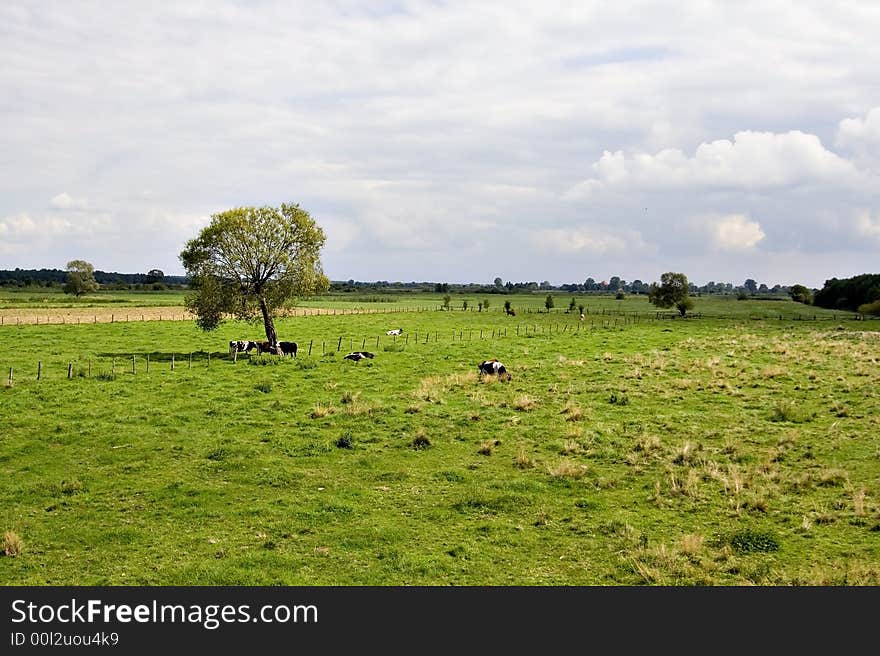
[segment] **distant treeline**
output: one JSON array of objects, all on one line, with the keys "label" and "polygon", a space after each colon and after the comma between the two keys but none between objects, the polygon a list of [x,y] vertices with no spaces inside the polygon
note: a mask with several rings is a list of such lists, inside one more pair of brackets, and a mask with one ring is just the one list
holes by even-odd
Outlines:
[{"label": "distant treeline", "polygon": [[824,308],[857,311],[874,314],[878,310],[877,306],[880,301],[880,274],[864,274],[850,278],[826,280],[823,288],[815,293],[813,304]]},{"label": "distant treeline", "polygon": [[[181,288],[188,285],[189,279],[185,276],[167,276],[159,270],[152,270],[148,273],[129,273],[107,272],[96,270],[94,274],[95,280],[100,284],[109,288],[136,288],[152,287],[156,289],[168,289]],[[11,287],[30,287],[34,286],[45,287],[59,287],[66,281],[67,271],[59,269],[23,269],[17,268],[13,270],[0,270],[0,286]]]}]

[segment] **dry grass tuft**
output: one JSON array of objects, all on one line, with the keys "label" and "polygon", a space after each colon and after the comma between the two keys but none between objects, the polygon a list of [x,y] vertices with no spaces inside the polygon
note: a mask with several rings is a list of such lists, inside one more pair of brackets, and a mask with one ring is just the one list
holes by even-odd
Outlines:
[{"label": "dry grass tuft", "polygon": [[536,400],[526,395],[521,395],[515,399],[513,406],[517,411],[521,411],[526,412],[530,411],[536,406]]},{"label": "dry grass tuft", "polygon": [[551,475],[555,477],[561,477],[578,479],[583,477],[587,472],[587,467],[584,465],[573,463],[568,460],[562,460],[554,467],[550,467],[548,470]]},{"label": "dry grass tuft", "polygon": [[335,413],[336,409],[334,406],[316,403],[313,407],[310,417],[313,419],[321,418],[329,415]]},{"label": "dry grass tuft", "polygon": [[781,376],[785,374],[787,370],[777,365],[772,365],[765,367],[761,370],[760,375],[764,378],[773,378]]},{"label": "dry grass tuft", "polygon": [[578,404],[570,400],[568,400],[560,412],[560,414],[566,415],[566,421],[576,422],[582,420],[584,417],[584,411]]},{"label": "dry grass tuft", "polygon": [[481,443],[478,449],[479,454],[488,456],[492,454],[494,447],[501,445],[501,441],[496,439],[497,440],[488,440]]},{"label": "dry grass tuft", "polygon": [[534,461],[527,455],[524,448],[520,448],[520,449],[515,459],[515,466],[520,469],[529,469],[534,467],[535,465]]},{"label": "dry grass tuft", "polygon": [[23,550],[23,541],[13,530],[8,530],[4,533],[3,542],[3,555],[11,557],[19,556]]},{"label": "dry grass tuft", "polygon": [[682,537],[681,546],[681,552],[687,555],[695,555],[701,550],[704,542],[704,537],[696,534],[687,534]]}]

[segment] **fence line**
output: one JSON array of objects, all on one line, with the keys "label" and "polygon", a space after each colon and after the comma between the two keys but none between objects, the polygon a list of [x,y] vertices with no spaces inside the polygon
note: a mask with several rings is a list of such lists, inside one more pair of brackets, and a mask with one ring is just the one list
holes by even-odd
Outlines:
[{"label": "fence line", "polygon": [[[513,326],[500,326],[493,329],[483,328],[453,328],[448,343],[469,343],[481,341],[493,341],[510,337],[535,337],[539,335],[568,335],[574,337],[581,334],[588,335],[598,330],[619,329],[639,324],[644,321],[663,322],[670,320],[688,321],[699,320],[706,315],[697,314],[681,317],[676,313],[653,312],[640,315],[593,315],[588,319],[563,323],[518,322]],[[427,330],[405,332],[400,346],[396,335],[390,336],[385,347],[386,351],[402,350],[409,346],[411,333],[413,337],[412,343],[416,346],[434,344],[446,340],[439,331]],[[193,370],[193,356],[203,359],[205,369],[210,368],[212,357],[235,364],[238,360],[238,352],[230,354],[226,351],[192,351],[187,354],[187,370]],[[67,379],[78,377],[93,378],[92,356],[88,356],[85,364],[74,365],[73,360],[67,362]],[[327,339],[321,339],[321,356],[342,350],[343,341],[347,339],[350,352],[356,343],[356,337],[352,335],[339,335],[335,342],[335,351],[327,348]],[[817,315],[803,315],[789,320],[800,321],[805,320],[822,321],[830,318]],[[36,367],[36,380],[45,380],[44,361],[38,361]],[[137,354],[132,353],[130,374],[138,375]],[[110,376],[116,377],[116,356],[109,356]],[[144,373],[149,374],[151,359],[150,353],[144,353]],[[14,368],[10,365],[6,385],[13,386],[15,381]],[[310,358],[317,340],[310,338],[305,356]],[[372,346],[372,337],[364,335],[360,341],[361,350],[365,350],[369,338]],[[170,353],[170,371],[175,371],[176,357],[179,353]],[[383,335],[376,335],[374,348],[379,349],[381,342]],[[303,338],[298,355],[302,355],[305,350],[305,340]],[[857,315],[852,320],[866,320],[865,316]],[[769,319],[751,315],[750,319]],[[162,359],[152,359],[155,365]],[[735,317],[741,320],[745,317]]]}]

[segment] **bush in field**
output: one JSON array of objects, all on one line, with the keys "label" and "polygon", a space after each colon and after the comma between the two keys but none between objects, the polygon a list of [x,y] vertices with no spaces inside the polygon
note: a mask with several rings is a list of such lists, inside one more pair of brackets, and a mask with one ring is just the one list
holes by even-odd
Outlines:
[{"label": "bush in field", "polygon": [[803,285],[797,284],[790,287],[789,294],[793,301],[805,304],[812,304],[813,300],[813,295],[810,289],[809,289]]},{"label": "bush in field", "polygon": [[858,312],[862,314],[880,315],[880,298],[878,300],[868,303],[862,305],[858,307]]},{"label": "bush in field", "polygon": [[545,300],[545,308],[549,314],[550,310],[554,307],[554,301],[552,295],[548,294]]},{"label": "bush in field", "polygon": [[21,554],[23,549],[23,542],[19,536],[12,530],[8,530],[4,533],[2,554],[11,557],[15,557]]},{"label": "bush in field", "polygon": [[780,546],[778,539],[772,532],[763,530],[747,528],[733,534],[730,538],[730,544],[732,548],[741,553],[766,552],[773,552],[779,550]]},{"label": "bush in field", "polygon": [[652,283],[649,289],[649,302],[658,307],[665,308],[676,307],[681,316],[685,316],[687,311],[693,308],[693,302],[688,296],[689,285],[686,275],[682,273],[667,272],[661,275],[661,284]]}]

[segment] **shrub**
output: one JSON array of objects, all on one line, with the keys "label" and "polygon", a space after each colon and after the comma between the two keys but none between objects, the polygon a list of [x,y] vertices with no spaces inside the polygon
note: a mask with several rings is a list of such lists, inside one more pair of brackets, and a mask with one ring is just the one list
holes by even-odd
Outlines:
[{"label": "shrub", "polygon": [[875,301],[858,306],[858,313],[863,314],[880,315],[880,299],[875,300]]},{"label": "shrub", "polygon": [[335,444],[338,448],[351,449],[353,448],[353,439],[350,434],[346,434],[339,437]]},{"label": "shrub", "polygon": [[732,534],[729,541],[731,547],[739,553],[766,552],[774,552],[779,550],[780,546],[778,539],[771,531],[748,528]]},{"label": "shrub", "polygon": [[612,392],[609,398],[609,403],[622,406],[628,405],[629,401],[628,396],[624,393]]},{"label": "shrub", "polygon": [[424,449],[430,447],[431,443],[428,437],[421,431],[419,431],[412,441],[411,446],[415,449],[419,450]]},{"label": "shrub", "polygon": [[272,389],[272,385],[269,383],[261,383],[254,386],[254,390],[264,393],[270,393]]}]

